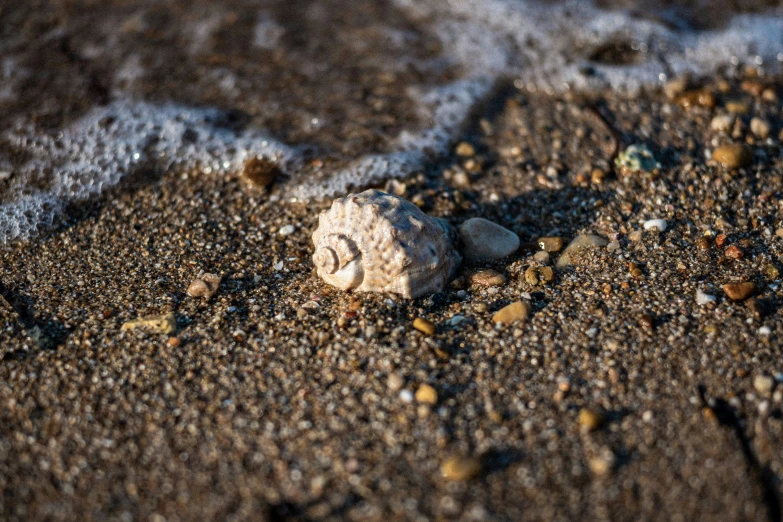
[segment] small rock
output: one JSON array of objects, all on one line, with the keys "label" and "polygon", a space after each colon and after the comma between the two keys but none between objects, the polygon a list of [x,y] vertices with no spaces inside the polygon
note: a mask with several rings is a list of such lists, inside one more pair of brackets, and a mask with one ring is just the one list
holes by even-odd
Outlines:
[{"label": "small rock", "polygon": [[752,151],[747,145],[735,143],[733,144],[727,144],[719,147],[713,151],[712,158],[717,162],[730,169],[736,169],[746,167],[751,164],[753,155]]},{"label": "small rock", "polygon": [[750,110],[750,106],[747,100],[743,99],[728,99],[724,105],[727,111],[732,114],[739,115],[747,114]]},{"label": "small rock", "polygon": [[543,251],[551,253],[559,252],[563,247],[563,239],[559,237],[542,237],[537,240],[538,247]]},{"label": "small rock", "polygon": [[9,170],[4,170],[0,169],[0,181],[10,179],[13,174],[13,172]]},{"label": "small rock", "polygon": [[774,265],[769,263],[763,266],[762,272],[765,276],[770,279],[775,280],[779,277],[780,273],[779,269]]},{"label": "small rock", "polygon": [[604,448],[599,455],[589,458],[587,462],[590,469],[595,475],[605,475],[611,472],[616,464],[616,457],[610,449]]},{"label": "small rock", "polygon": [[646,231],[655,228],[657,228],[659,232],[664,232],[667,228],[667,222],[662,219],[652,219],[644,222],[643,227]]},{"label": "small rock", "polygon": [[262,156],[257,158],[251,158],[245,161],[241,177],[251,184],[258,187],[266,187],[273,183],[281,174],[279,167],[272,161]]},{"label": "small rock", "polygon": [[549,265],[551,262],[551,254],[547,251],[537,251],[533,256],[534,261],[543,265]]},{"label": "small rock", "polygon": [[753,385],[757,392],[764,396],[770,396],[775,385],[775,381],[773,377],[764,375],[757,375],[753,380]]},{"label": "small rock", "polygon": [[519,237],[513,232],[501,226],[482,218],[470,218],[460,226],[460,236],[464,246],[463,251],[467,259],[474,261],[485,261],[499,259],[512,254],[519,248],[520,242]]},{"label": "small rock", "polygon": [[417,402],[424,404],[433,405],[437,404],[438,396],[436,390],[431,386],[427,384],[422,384],[417,390],[415,394],[415,398]]},{"label": "small rock", "polygon": [[187,289],[187,294],[192,297],[203,297],[209,299],[214,296],[218,290],[222,278],[218,275],[209,273],[202,274],[192,282],[190,284]]},{"label": "small rock", "polygon": [[628,234],[628,239],[633,242],[637,242],[641,240],[643,237],[643,232],[640,230],[634,230]]},{"label": "small rock", "polygon": [[655,324],[655,319],[653,315],[649,314],[643,314],[638,317],[638,322],[640,326],[648,330],[654,329]]},{"label": "small rock", "polygon": [[730,299],[736,301],[742,301],[752,296],[756,291],[756,285],[752,282],[742,282],[740,283],[729,283],[723,285],[723,290]]},{"label": "small rock", "polygon": [[396,392],[400,390],[404,385],[404,381],[402,377],[395,373],[393,373],[388,376],[387,381],[387,386],[392,392]]},{"label": "small rock", "polygon": [[768,121],[758,117],[753,117],[750,122],[750,130],[757,138],[761,139],[765,139],[769,137],[771,131],[771,127]]},{"label": "small rock", "polygon": [[537,285],[540,283],[550,283],[553,279],[553,273],[552,268],[547,266],[543,267],[531,266],[525,271],[525,279],[528,284]]},{"label": "small rock", "polygon": [[735,118],[733,115],[716,115],[711,121],[710,126],[711,130],[718,132],[726,132],[730,131],[734,124]]},{"label": "small rock", "polygon": [[572,264],[571,254],[583,249],[601,247],[608,245],[608,240],[600,236],[588,234],[584,234],[576,237],[569,244],[558,259],[556,263],[556,268],[562,268]]},{"label": "small rock", "polygon": [[493,315],[492,320],[495,323],[500,323],[509,324],[518,321],[524,321],[529,315],[531,311],[531,307],[529,303],[522,301],[517,301],[502,308]]},{"label": "small rock", "polygon": [[417,330],[429,336],[433,335],[436,330],[435,325],[431,322],[425,319],[417,317],[413,322],[413,327]]},{"label": "small rock", "polygon": [[744,253],[742,249],[735,245],[733,245],[726,248],[725,253],[726,257],[738,260],[743,258]]},{"label": "small rock", "polygon": [[716,297],[715,297],[704,292],[699,288],[696,293],[696,301],[699,306],[703,306],[716,301]]},{"label": "small rock", "polygon": [[443,478],[452,481],[467,481],[477,476],[481,470],[481,462],[476,458],[468,456],[454,455],[445,460],[441,465],[440,471]]},{"label": "small rock", "polygon": [[292,234],[295,230],[294,226],[289,224],[282,227],[278,230],[279,235],[283,236],[287,236]]},{"label": "small rock", "polygon": [[472,285],[487,287],[497,286],[501,286],[506,283],[506,279],[504,275],[494,270],[481,270],[470,275],[470,281]]},{"label": "small rock", "polygon": [[583,408],[580,411],[578,417],[578,421],[581,427],[586,431],[594,431],[600,428],[604,422],[604,416],[600,413],[593,410]]},{"label": "small rock", "polygon": [[468,142],[463,141],[458,144],[455,151],[458,156],[465,157],[471,157],[475,155],[475,147]]},{"label": "small rock", "polygon": [[642,145],[631,145],[621,152],[615,159],[615,164],[621,174],[626,175],[641,172],[651,172],[662,167],[655,158],[650,150]]},{"label": "small rock", "polygon": [[142,328],[154,333],[160,333],[168,335],[175,333],[176,329],[176,319],[174,313],[167,313],[167,314],[152,316],[147,316],[126,322],[122,325],[121,330],[124,331],[138,328]]}]

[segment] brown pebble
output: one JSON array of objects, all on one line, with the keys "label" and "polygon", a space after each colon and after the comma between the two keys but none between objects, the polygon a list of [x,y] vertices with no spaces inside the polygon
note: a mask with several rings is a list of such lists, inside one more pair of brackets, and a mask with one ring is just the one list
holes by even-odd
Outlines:
[{"label": "brown pebble", "polygon": [[742,282],[740,283],[729,283],[723,285],[723,290],[730,299],[736,301],[742,301],[752,296],[756,291],[757,288],[754,282]]},{"label": "brown pebble", "polygon": [[167,342],[168,346],[173,347],[179,347],[181,344],[181,339],[178,337],[170,337]]},{"label": "brown pebble", "polygon": [[559,252],[563,247],[563,239],[559,237],[542,237],[537,240],[538,247],[544,251],[552,253],[555,252]]},{"label": "brown pebble", "polygon": [[441,465],[440,471],[443,478],[447,480],[456,481],[464,481],[469,480],[477,476],[481,470],[481,463],[477,458],[468,456],[454,455],[446,459]]},{"label": "brown pebble", "polygon": [[522,301],[517,301],[501,309],[493,315],[492,320],[495,323],[503,323],[507,324],[525,320],[531,312],[531,307],[529,303]]},{"label": "brown pebble", "polygon": [[752,151],[747,145],[736,143],[721,146],[714,150],[713,155],[713,159],[727,168],[732,169],[736,169],[746,167],[751,164],[753,155]]},{"label": "brown pebble", "polygon": [[725,253],[726,257],[739,260],[744,256],[743,250],[739,246],[733,245],[726,248]]},{"label": "brown pebble", "polygon": [[678,103],[682,106],[686,108],[694,107],[698,106],[708,108],[714,108],[716,104],[716,99],[714,94],[706,90],[700,89],[698,90],[693,90],[682,93],[677,99]]},{"label": "brown pebble", "polygon": [[261,157],[246,159],[242,172],[242,178],[251,184],[258,187],[266,187],[273,183],[281,174],[279,167],[270,159]]},{"label": "brown pebble", "polygon": [[482,286],[484,287],[501,286],[506,283],[506,279],[504,275],[497,271],[493,270],[481,270],[470,275],[470,280],[472,285]]},{"label": "brown pebble", "polygon": [[647,329],[652,329],[655,325],[655,320],[653,315],[649,314],[643,314],[639,317],[638,321],[641,326]]},{"label": "brown pebble", "polygon": [[715,239],[715,244],[720,247],[722,247],[726,241],[727,237],[725,234],[719,234]]},{"label": "brown pebble", "polygon": [[465,157],[471,157],[475,155],[475,147],[468,142],[463,141],[458,144],[455,151],[458,156]]},{"label": "brown pebble", "polygon": [[433,335],[436,330],[435,325],[431,322],[425,319],[417,317],[413,322],[413,327],[417,330],[429,336]]},{"label": "brown pebble", "polygon": [[422,384],[417,390],[415,394],[415,398],[417,402],[424,404],[433,405],[437,404],[438,399],[438,395],[435,389],[431,386],[427,384]]},{"label": "brown pebble", "polygon": [[597,184],[602,184],[606,178],[607,174],[604,170],[600,169],[593,169],[591,173],[591,179],[592,183]]},{"label": "brown pebble", "polygon": [[600,428],[604,422],[604,416],[599,412],[584,408],[580,410],[578,417],[578,421],[583,430],[592,432]]},{"label": "brown pebble", "polygon": [[703,250],[706,250],[710,248],[710,244],[709,240],[705,237],[701,237],[697,242],[698,249],[699,248]]},{"label": "brown pebble", "polygon": [[187,294],[192,297],[204,297],[208,299],[212,297],[217,292],[222,278],[218,275],[209,273],[206,273],[201,275],[190,284],[187,289]]}]

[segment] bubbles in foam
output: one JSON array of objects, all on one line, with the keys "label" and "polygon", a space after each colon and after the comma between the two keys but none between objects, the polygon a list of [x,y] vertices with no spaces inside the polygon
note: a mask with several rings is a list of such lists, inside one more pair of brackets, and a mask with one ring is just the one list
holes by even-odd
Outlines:
[{"label": "bubbles in foam", "polygon": [[[295,150],[276,141],[258,129],[236,130],[226,124],[226,115],[219,110],[190,108],[172,104],[157,105],[140,102],[120,101],[91,111],[56,137],[35,135],[31,129],[17,129],[2,136],[5,142],[29,159],[14,167],[10,195],[0,206],[0,241],[29,236],[41,225],[48,224],[67,202],[86,199],[116,185],[122,178],[139,170],[152,168],[164,170],[177,166],[184,168],[198,167],[215,172],[237,170],[248,157],[262,155],[276,160],[285,168],[293,168],[297,157]],[[32,190],[41,180],[46,180],[45,189]]]}]

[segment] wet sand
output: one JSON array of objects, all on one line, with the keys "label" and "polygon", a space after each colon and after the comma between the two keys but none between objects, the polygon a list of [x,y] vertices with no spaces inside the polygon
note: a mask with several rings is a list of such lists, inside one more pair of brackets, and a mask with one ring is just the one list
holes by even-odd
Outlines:
[{"label": "wet sand", "polygon": [[[8,520],[573,520],[780,520],[783,491],[783,288],[782,156],[783,81],[745,76],[706,79],[673,98],[654,89],[630,99],[611,94],[547,96],[500,85],[460,138],[474,145],[475,156],[447,155],[403,182],[405,197],[455,224],[475,215],[490,219],[519,234],[524,246],[507,260],[462,265],[463,278],[480,269],[497,269],[507,282],[492,288],[465,285],[411,302],[385,295],[341,293],[325,285],[313,274],[311,232],[328,201],[290,202],[283,183],[268,190],[249,187],[237,172],[211,176],[197,170],[141,173],[98,201],[74,205],[63,219],[31,240],[13,242],[0,249],[0,492],[0,518]],[[593,232],[618,243],[582,253],[549,284],[531,285],[525,278],[540,236],[572,237]],[[623,174],[613,167],[616,154],[630,144],[645,144],[662,165],[658,172]],[[746,143],[754,153],[749,165],[737,170],[718,165],[706,157],[724,143]],[[120,328],[141,315],[174,312],[178,331],[171,336]],[[525,324],[493,325],[491,315],[506,304],[527,299],[534,309]],[[210,301],[186,296],[187,285],[202,271],[224,276],[218,292]],[[446,480],[440,466],[454,454],[480,463],[480,473],[467,480]],[[730,301],[721,285],[742,280],[757,283],[756,300]],[[425,383],[438,392],[435,405],[406,400]],[[736,122],[727,132],[710,128],[714,117],[735,111]],[[770,123],[770,138],[755,137],[749,126],[754,116]],[[427,336],[411,327],[416,316],[434,322],[437,332]],[[642,221],[665,218],[667,231],[643,230]],[[697,91],[711,93],[715,103],[690,103]],[[75,97],[86,107],[96,101],[88,89]],[[716,298],[711,304],[697,304],[697,289]],[[60,103],[53,120],[70,117]],[[278,234],[286,224],[296,228],[289,236]]]}]

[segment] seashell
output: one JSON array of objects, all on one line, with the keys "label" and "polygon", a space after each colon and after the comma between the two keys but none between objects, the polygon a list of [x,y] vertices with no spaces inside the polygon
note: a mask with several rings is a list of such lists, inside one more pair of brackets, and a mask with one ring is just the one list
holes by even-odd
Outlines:
[{"label": "seashell", "polygon": [[440,291],[453,278],[462,258],[455,249],[457,233],[446,221],[428,216],[406,199],[373,189],[364,192],[335,200],[330,209],[320,214],[318,227],[312,235],[315,251],[313,259],[319,276],[329,284],[341,289],[368,292],[387,292],[399,294],[405,298],[413,298]]}]

